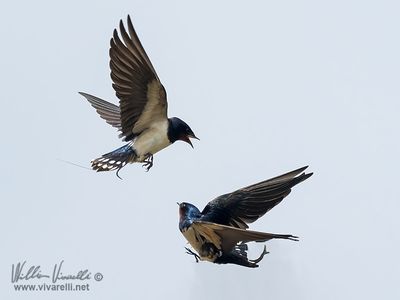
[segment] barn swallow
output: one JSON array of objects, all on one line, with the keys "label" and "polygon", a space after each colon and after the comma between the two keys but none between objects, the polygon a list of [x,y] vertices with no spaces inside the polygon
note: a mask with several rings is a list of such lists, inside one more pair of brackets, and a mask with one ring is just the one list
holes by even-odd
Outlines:
[{"label": "barn swallow", "polygon": [[180,216],[179,229],[183,235],[196,252],[186,247],[187,253],[193,255],[197,261],[208,261],[219,264],[235,264],[248,267],[255,268],[267,252],[265,246],[263,251],[257,259],[249,260],[247,256],[247,242],[263,242],[273,239],[284,239],[298,241],[298,237],[290,234],[275,234],[248,230],[248,224],[255,221],[279,203],[291,192],[291,188],[310,177],[313,173],[303,173],[307,166],[296,170],[220,196],[209,202],[201,212],[197,207],[189,203],[178,203]]},{"label": "barn swallow", "polygon": [[129,143],[90,162],[95,171],[108,171],[117,170],[117,176],[120,169],[128,163],[140,162],[144,164],[148,171],[153,165],[153,155],[157,152],[179,140],[186,142],[193,148],[190,138],[198,139],[188,125],[178,117],[167,118],[167,98],[166,91],[159,78],[134,29],[130,16],[127,16],[127,31],[121,19],[119,25],[120,35],[115,28],[110,43],[110,50],[109,50],[112,85],[119,100],[119,106],[86,93],[80,92],[96,110],[101,118],[120,132],[119,137]]}]

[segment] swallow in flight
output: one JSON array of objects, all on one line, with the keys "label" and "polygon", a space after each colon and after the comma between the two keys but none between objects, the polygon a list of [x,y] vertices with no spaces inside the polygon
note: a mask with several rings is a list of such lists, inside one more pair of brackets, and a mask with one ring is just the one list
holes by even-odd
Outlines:
[{"label": "swallow in flight", "polygon": [[117,177],[120,169],[129,163],[139,162],[144,164],[148,171],[153,165],[153,155],[164,148],[179,140],[186,142],[193,147],[190,138],[198,139],[188,125],[178,117],[168,118],[167,113],[167,98],[166,91],[159,78],[134,29],[130,16],[127,16],[127,31],[121,19],[119,26],[120,35],[115,28],[109,50],[112,85],[119,100],[119,106],[86,93],[80,92],[97,111],[101,118],[120,132],[119,137],[129,143],[90,162],[95,171],[110,171],[117,170]]},{"label": "swallow in flight", "polygon": [[251,260],[247,258],[248,242],[264,242],[273,239],[285,239],[297,241],[298,237],[287,234],[275,234],[248,230],[248,224],[255,221],[279,203],[291,192],[291,188],[310,177],[313,173],[304,173],[307,166],[296,170],[220,196],[209,202],[201,212],[197,207],[189,203],[179,203],[179,229],[183,235],[196,252],[186,247],[187,253],[193,255],[197,261],[208,261],[219,264],[235,264],[247,267],[255,268],[267,252],[265,246],[263,251],[257,259]]}]

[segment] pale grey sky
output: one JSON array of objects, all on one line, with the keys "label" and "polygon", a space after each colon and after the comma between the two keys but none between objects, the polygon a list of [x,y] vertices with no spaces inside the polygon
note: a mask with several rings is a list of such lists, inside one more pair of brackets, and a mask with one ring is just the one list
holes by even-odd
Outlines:
[{"label": "pale grey sky", "polygon": [[[217,1],[72,1],[61,3],[53,1],[4,2],[0,14],[0,31],[2,39],[0,68],[2,115],[0,119],[2,142],[1,200],[2,254],[0,258],[0,299],[9,299],[255,299],[399,299],[398,279],[400,271],[399,202],[398,196],[400,81],[399,3],[394,1]],[[170,116],[178,116],[188,122],[201,141],[196,141],[194,150],[184,143],[177,143],[155,156],[155,165],[148,174],[138,165],[131,165],[121,170],[122,182],[113,173],[99,174],[60,162],[64,159],[88,166],[91,159],[122,145],[115,130],[98,117],[95,111],[77,92],[84,91],[117,103],[109,76],[108,51],[112,30],[130,13],[136,30],[168,93]],[[191,202],[201,208],[216,196],[308,164],[315,175],[295,188],[289,197],[250,228],[258,230],[299,235],[300,242],[272,241],[266,244],[270,252],[256,269],[199,263],[185,253],[186,242],[178,229],[178,201]],[[16,292],[10,282],[11,265],[23,260],[47,270],[63,259],[66,273],[85,268],[105,275],[101,282],[90,281],[90,292]],[[257,257],[263,245],[252,245],[249,256]]]}]

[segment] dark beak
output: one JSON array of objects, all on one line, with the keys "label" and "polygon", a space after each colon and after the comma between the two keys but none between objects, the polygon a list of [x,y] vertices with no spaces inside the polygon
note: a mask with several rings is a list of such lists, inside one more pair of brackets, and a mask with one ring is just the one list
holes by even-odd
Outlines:
[{"label": "dark beak", "polygon": [[193,148],[194,148],[194,147],[191,141],[190,142],[190,138],[196,139],[199,140],[201,139],[197,138],[194,134],[190,134],[188,135],[187,135],[183,137],[182,138],[181,140],[187,143]]},{"label": "dark beak", "polygon": [[192,139],[201,140],[193,134],[194,135],[189,135],[189,138],[194,138]]}]

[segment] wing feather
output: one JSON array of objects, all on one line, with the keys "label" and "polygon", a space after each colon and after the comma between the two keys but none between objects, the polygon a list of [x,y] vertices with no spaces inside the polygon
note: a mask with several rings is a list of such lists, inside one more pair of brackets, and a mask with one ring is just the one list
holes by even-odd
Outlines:
[{"label": "wing feather", "polygon": [[204,238],[209,242],[213,243],[218,249],[222,250],[226,253],[230,252],[239,242],[245,243],[250,242],[264,242],[273,239],[281,239],[298,240],[298,237],[292,235],[282,234],[275,234],[271,233],[247,230],[219,224],[214,223],[210,222],[200,221],[195,221],[192,225],[196,233]]},{"label": "wing feather", "polygon": [[156,122],[167,119],[167,103],[165,90],[160,81],[134,29],[130,16],[128,15],[127,23],[128,29],[128,33],[121,19],[119,26],[120,36],[115,28],[110,44],[110,60],[111,78],[113,82],[113,87],[120,102],[121,135],[127,141],[129,141]]},{"label": "wing feather", "polygon": [[291,192],[291,188],[310,177],[312,173],[307,174],[303,172],[307,167],[304,167],[285,174],[248,186],[231,193],[220,196],[209,202],[202,212],[202,220],[242,228],[248,228],[247,224],[253,222],[262,216],[279,203]]},{"label": "wing feather", "polygon": [[88,101],[96,110],[99,114],[101,118],[102,118],[107,121],[106,122],[121,131],[120,110],[118,106],[99,98],[89,94],[81,92],[78,93],[85,97]]}]

